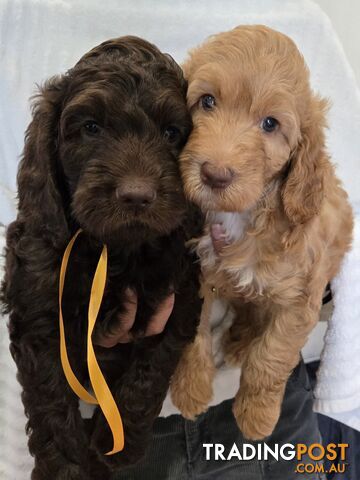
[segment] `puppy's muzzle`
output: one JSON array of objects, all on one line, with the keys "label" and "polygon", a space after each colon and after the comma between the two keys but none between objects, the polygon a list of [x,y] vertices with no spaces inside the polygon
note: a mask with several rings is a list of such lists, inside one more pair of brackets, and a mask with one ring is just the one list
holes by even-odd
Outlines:
[{"label": "puppy's muzzle", "polygon": [[121,202],[122,206],[129,209],[135,209],[135,210],[148,208],[156,199],[156,190],[150,185],[144,182],[140,181],[133,181],[122,184],[118,187],[116,191],[116,195],[117,199]]},{"label": "puppy's muzzle", "polygon": [[202,182],[206,185],[213,189],[224,189],[230,185],[233,179],[234,173],[231,169],[227,168],[221,168],[213,165],[209,162],[205,161],[201,166],[200,174]]}]

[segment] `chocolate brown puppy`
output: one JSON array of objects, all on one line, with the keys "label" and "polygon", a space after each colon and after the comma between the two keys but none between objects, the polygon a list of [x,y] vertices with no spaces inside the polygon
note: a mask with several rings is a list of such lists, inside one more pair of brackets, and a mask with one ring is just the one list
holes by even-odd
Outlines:
[{"label": "chocolate brown puppy", "polygon": [[[7,235],[6,274],[2,289],[3,300],[10,315],[11,352],[18,366],[18,378],[23,388],[22,397],[28,419],[29,448],[36,461],[31,480],[107,478],[105,463],[112,468],[133,463],[142,457],[150,438],[153,423],[160,411],[172,375],[184,346],[194,338],[201,308],[198,290],[198,268],[184,243],[196,233],[201,220],[195,208],[185,201],[178,165],[178,156],[191,130],[191,119],[186,106],[186,84],[181,70],[171,57],[162,53],[154,46],[137,37],[124,37],[106,42],[90,51],[67,74],[50,79],[41,90],[34,103],[32,121],[27,130],[25,147],[18,174],[18,217],[9,227]],[[59,269],[63,252],[71,237],[80,227],[83,231],[71,255],[64,291],[63,308],[70,361],[81,384],[87,383],[86,348],[87,312],[91,283],[102,245],[107,243],[109,259],[105,295],[98,318],[95,334],[110,334],[123,310],[128,287],[137,293],[138,301],[137,317],[132,331],[134,342],[109,349],[98,347],[97,357],[121,413],[125,432],[125,449],[113,456],[103,455],[113,446],[110,430],[101,412],[97,411],[89,428],[85,428],[78,409],[78,400],[67,383],[61,366],[59,353],[58,298]],[[175,305],[166,327],[161,334],[144,339],[143,333],[151,316],[159,305],[171,292],[175,292]]]}]

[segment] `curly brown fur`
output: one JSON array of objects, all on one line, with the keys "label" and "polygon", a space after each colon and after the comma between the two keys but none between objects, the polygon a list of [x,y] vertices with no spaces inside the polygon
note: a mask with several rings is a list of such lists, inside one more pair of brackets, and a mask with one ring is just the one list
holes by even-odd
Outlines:
[{"label": "curly brown fur", "polygon": [[[212,38],[193,52],[185,66],[188,83],[188,105],[191,110],[194,127],[180,160],[186,194],[207,213],[208,225],[196,248],[201,260],[204,279],[210,296],[212,287],[232,304],[236,314],[233,326],[226,335],[225,346],[228,360],[242,366],[241,387],[234,402],[234,415],[245,437],[259,439],[271,434],[278,420],[287,379],[299,360],[299,353],[318,318],[324,288],[338,271],[341,261],[351,242],[353,220],[350,206],[326,151],[324,135],[326,102],[310,91],[308,70],[302,57],[293,42],[283,34],[262,26],[242,26]],[[185,388],[174,401],[188,413],[192,409],[197,414],[196,401],[203,405],[210,389],[206,384],[202,398],[190,398]],[[182,383],[205,361],[193,354],[191,369],[181,372]],[[266,117],[275,118],[278,122],[273,130],[265,131],[263,122]],[[223,242],[223,248],[214,249],[214,242]],[[179,377],[173,378],[173,392]],[[194,350],[199,340],[187,352]],[[212,95],[214,102],[204,95]]]},{"label": "curly brown fur", "polygon": [[[194,338],[200,314],[201,302],[198,292],[198,269],[184,244],[201,226],[201,217],[196,209],[185,201],[178,166],[178,155],[191,129],[191,119],[186,106],[186,84],[180,69],[172,59],[147,42],[135,37],[124,37],[103,43],[84,56],[67,74],[48,80],[34,103],[33,119],[27,130],[25,148],[18,175],[19,210],[17,220],[9,226],[7,234],[6,273],[2,289],[3,300],[10,315],[11,352],[18,366],[18,378],[23,388],[22,397],[28,419],[29,448],[36,461],[31,480],[105,479],[105,463],[112,468],[134,463],[141,458],[149,442],[154,420],[159,413],[182,349]],[[113,443],[106,421],[100,411],[96,412],[90,427],[85,429],[78,408],[78,401],[65,380],[60,363],[58,317],[58,282],[61,257],[70,238],[80,226],[84,231],[74,247],[67,274],[63,302],[66,333],[71,364],[82,384],[88,381],[85,345],[88,301],[94,269],[103,243],[108,244],[109,266],[104,299],[97,322],[98,332],[109,333],[117,320],[128,287],[137,292],[138,309],[133,331],[135,342],[108,349],[97,347],[97,356],[121,413],[125,431],[125,449],[114,456],[103,456]],[[163,333],[147,338],[142,337],[148,321],[158,305],[175,290],[175,306]]]}]

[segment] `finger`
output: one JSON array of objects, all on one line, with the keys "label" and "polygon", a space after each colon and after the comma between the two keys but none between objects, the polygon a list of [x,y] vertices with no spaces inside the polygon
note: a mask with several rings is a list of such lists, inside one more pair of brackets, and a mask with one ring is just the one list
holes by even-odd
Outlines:
[{"label": "finger", "polygon": [[164,329],[167,322],[172,312],[174,306],[175,300],[175,294],[173,293],[167,297],[159,306],[156,311],[151,317],[144,336],[148,336],[160,334]]},{"label": "finger", "polygon": [[220,253],[223,247],[224,247],[228,244],[226,240],[226,234],[225,230],[221,224],[212,224],[210,228],[210,233],[214,249],[216,253]]},{"label": "finger", "polygon": [[125,333],[131,330],[135,321],[137,311],[138,301],[136,292],[131,289],[127,288],[125,291],[125,300],[123,305],[124,311],[118,314],[118,326],[116,330],[112,330],[112,333],[116,334],[120,337]]},{"label": "finger", "polygon": [[95,344],[105,348],[110,348],[114,346],[118,343],[117,340],[111,337],[106,336],[102,336],[98,335],[94,341]]},{"label": "finger", "polygon": [[114,346],[118,343],[125,343],[131,341],[131,335],[129,335],[129,330],[131,330],[135,320],[137,309],[137,294],[129,288],[125,290],[125,300],[123,305],[124,311],[117,316],[117,322],[116,326],[113,326],[111,333],[104,335],[99,335],[96,339],[96,344],[106,348],[110,348]]},{"label": "finger", "polygon": [[117,343],[121,344],[125,343],[129,343],[133,341],[134,339],[134,338],[131,332],[125,332],[122,336],[118,337],[117,342]]}]

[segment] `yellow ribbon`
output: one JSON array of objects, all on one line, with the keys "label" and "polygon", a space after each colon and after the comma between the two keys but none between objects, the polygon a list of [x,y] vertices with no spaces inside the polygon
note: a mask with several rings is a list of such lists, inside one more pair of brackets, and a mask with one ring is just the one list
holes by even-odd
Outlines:
[{"label": "yellow ribbon", "polygon": [[64,324],[62,310],[62,300],[65,278],[69,257],[76,239],[81,232],[80,228],[72,238],[65,250],[61,264],[59,284],[59,316],[60,338],[60,353],[63,370],[66,378],[71,388],[78,397],[88,403],[99,405],[108,423],[112,433],[113,439],[113,449],[105,455],[112,455],[124,449],[124,435],[121,417],[115,401],[97,362],[92,341],[92,334],[103,297],[105,287],[107,272],[107,248],[104,244],[97,266],[92,285],[89,303],[88,314],[87,355],[88,370],[91,384],[95,396],[91,395],[79,382],[71,368],[67,353]]}]

